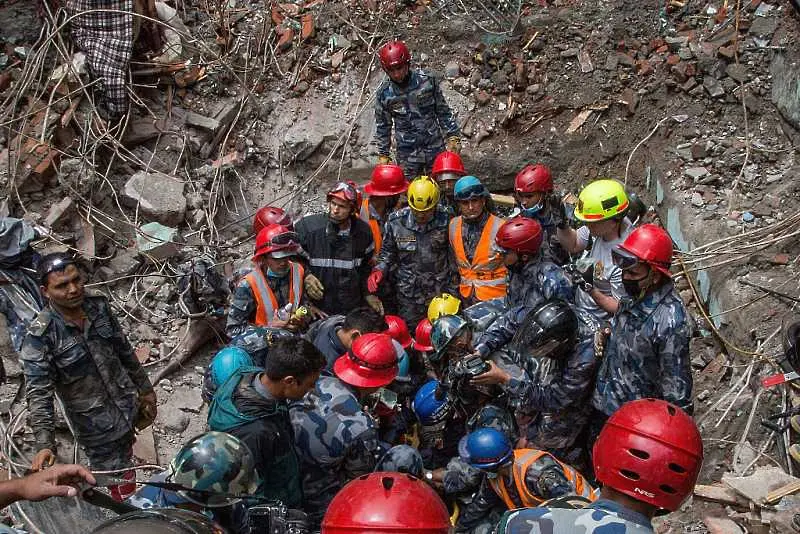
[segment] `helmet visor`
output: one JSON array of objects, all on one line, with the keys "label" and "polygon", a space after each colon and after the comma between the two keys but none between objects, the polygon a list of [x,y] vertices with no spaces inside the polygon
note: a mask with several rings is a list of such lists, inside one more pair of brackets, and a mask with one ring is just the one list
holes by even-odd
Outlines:
[{"label": "helmet visor", "polygon": [[462,177],[462,175],[454,172],[444,172],[437,175],[436,177],[438,181],[456,181]]},{"label": "helmet visor", "polygon": [[333,189],[329,191],[328,196],[337,196],[351,202],[356,203],[357,193],[354,187],[346,182],[341,182],[336,184],[336,185]]},{"label": "helmet visor", "polygon": [[483,184],[475,184],[465,188],[455,191],[454,195],[456,200],[468,200],[475,197],[481,197],[486,196],[486,190]]},{"label": "helmet visor", "polygon": [[612,262],[618,267],[623,270],[629,269],[639,263],[639,258],[623,249],[621,247],[617,247],[612,250]]}]

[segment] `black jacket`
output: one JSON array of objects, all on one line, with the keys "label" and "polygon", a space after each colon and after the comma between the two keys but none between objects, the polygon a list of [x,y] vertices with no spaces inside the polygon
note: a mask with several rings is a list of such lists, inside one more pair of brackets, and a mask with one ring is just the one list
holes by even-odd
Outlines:
[{"label": "black jacket", "polygon": [[371,271],[374,246],[372,234],[368,224],[357,218],[352,218],[348,236],[340,236],[336,225],[330,222],[327,213],[306,215],[294,226],[301,243],[308,256],[308,266],[311,274],[317,277],[324,286],[324,298],[315,304],[327,314],[345,314],[356,307],[364,305],[364,298],[367,294],[366,281]]}]

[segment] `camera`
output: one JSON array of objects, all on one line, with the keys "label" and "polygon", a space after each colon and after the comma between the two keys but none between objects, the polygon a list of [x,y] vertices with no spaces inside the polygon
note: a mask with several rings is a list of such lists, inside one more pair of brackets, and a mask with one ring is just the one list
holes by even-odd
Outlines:
[{"label": "camera", "polygon": [[483,374],[491,369],[490,365],[479,356],[471,355],[456,361],[450,370],[451,382],[455,382],[461,379],[471,379]]},{"label": "camera", "polygon": [[252,534],[309,534],[312,532],[306,514],[301,511],[288,508],[280,503],[270,504],[251,506],[248,511],[249,523]]}]

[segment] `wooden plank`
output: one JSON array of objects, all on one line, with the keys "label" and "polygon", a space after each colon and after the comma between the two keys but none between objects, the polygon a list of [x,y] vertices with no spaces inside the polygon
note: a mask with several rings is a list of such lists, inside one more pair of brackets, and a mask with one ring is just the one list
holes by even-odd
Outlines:
[{"label": "wooden plank", "polygon": [[800,491],[800,481],[795,481],[787,484],[779,488],[772,491],[766,496],[764,500],[765,504],[772,504],[778,502],[782,498],[786,496]]},{"label": "wooden plank", "polygon": [[733,490],[720,485],[707,485],[697,484],[694,489],[694,497],[708,501],[720,503],[725,505],[729,505],[747,508],[749,507],[749,502],[740,496]]}]

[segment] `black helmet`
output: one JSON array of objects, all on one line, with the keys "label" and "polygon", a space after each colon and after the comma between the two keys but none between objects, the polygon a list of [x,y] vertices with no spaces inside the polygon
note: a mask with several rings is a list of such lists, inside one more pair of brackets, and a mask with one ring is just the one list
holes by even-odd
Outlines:
[{"label": "black helmet", "polygon": [[163,509],[151,509],[132,512],[124,514],[103,523],[90,532],[93,534],[140,534],[146,532],[150,534],[224,534],[225,531],[202,514],[187,510],[174,508],[165,508]]},{"label": "black helmet", "polygon": [[578,321],[575,313],[570,304],[561,300],[553,299],[543,303],[529,312],[519,329],[512,340],[511,347],[516,353],[523,357],[546,357],[556,359],[564,358],[573,350],[577,339]]}]

